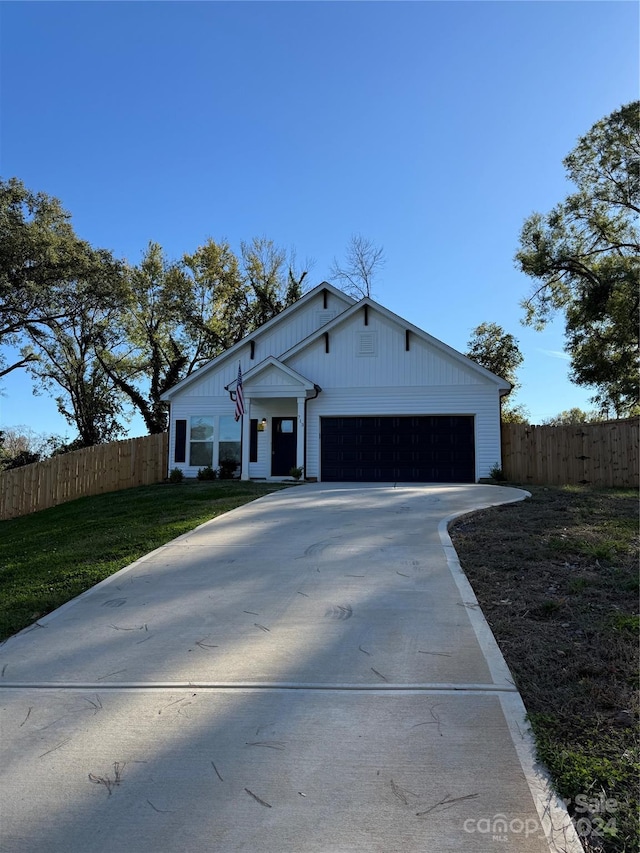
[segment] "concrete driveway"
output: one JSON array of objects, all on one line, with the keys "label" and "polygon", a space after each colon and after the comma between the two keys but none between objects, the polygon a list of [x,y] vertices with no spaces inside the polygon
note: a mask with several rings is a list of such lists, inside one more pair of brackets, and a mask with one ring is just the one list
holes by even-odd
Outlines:
[{"label": "concrete driveway", "polygon": [[141,559],[0,646],[1,803],[0,850],[4,853],[235,851],[286,853],[505,851],[540,853],[581,850],[568,819],[534,765],[520,697],[459,565],[446,531],[446,518],[472,509],[523,499],[523,491],[489,486],[317,484],[275,493],[208,523]]}]

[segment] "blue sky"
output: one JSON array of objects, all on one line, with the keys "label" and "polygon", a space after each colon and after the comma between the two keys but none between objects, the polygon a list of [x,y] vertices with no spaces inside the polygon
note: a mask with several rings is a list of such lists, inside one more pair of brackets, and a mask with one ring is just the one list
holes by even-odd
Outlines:
[{"label": "blue sky", "polygon": [[[569,383],[561,319],[541,334],[522,326],[520,303],[532,286],[512,262],[523,220],[534,210],[547,211],[570,191],[561,161],[593,123],[638,96],[638,5],[614,2],[171,2],[1,3],[0,173],[61,199],[81,237],[135,263],[151,239],[175,259],[213,237],[233,244],[263,235],[313,261],[311,285],[328,278],[331,260],[342,254],[351,234],[359,233],[384,247],[387,263],[374,289],[374,299],[463,352],[473,328],[483,321],[495,321],[517,337],[525,358],[518,397],[536,422],[572,406],[589,407],[590,391]],[[34,396],[28,375],[18,370],[5,379],[0,402],[0,424],[74,436],[47,396]],[[140,420],[134,420],[131,435],[144,434]]]}]

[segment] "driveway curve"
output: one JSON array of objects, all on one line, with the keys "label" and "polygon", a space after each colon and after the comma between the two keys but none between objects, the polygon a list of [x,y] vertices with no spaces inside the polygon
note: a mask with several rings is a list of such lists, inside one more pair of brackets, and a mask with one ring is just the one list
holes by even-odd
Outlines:
[{"label": "driveway curve", "polygon": [[448,518],[474,509],[524,499],[526,491],[481,485],[315,484],[274,493],[205,524],[137,561],[0,646],[1,775],[0,850],[6,853],[53,851],[251,851],[339,853],[343,851],[518,851],[581,850],[568,819],[534,762],[520,698],[445,531]]}]

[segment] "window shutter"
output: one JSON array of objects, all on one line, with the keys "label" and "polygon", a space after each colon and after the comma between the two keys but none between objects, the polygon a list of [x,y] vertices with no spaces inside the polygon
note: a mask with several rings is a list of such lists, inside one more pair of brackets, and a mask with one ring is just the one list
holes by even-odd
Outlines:
[{"label": "window shutter", "polygon": [[250,462],[258,462],[258,419],[251,419],[250,424]]},{"label": "window shutter", "polygon": [[177,463],[184,463],[186,460],[186,441],[187,421],[186,420],[176,420],[175,425],[175,438],[174,461]]}]

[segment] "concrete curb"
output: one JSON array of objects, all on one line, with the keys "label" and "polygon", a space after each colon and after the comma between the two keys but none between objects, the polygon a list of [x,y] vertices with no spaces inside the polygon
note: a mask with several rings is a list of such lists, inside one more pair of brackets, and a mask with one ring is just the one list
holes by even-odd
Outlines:
[{"label": "concrete curb", "polygon": [[[467,608],[469,618],[494,681],[503,688],[499,695],[502,710],[524,775],[532,795],[545,836],[553,853],[585,853],[574,825],[563,802],[554,791],[546,768],[537,761],[535,742],[522,698],[517,690],[511,673],[496,641],[492,631],[483,614],[472,587],[462,568],[448,531],[449,524],[455,519],[479,510],[527,499],[531,494],[523,490],[523,497],[482,504],[475,509],[455,513],[441,520],[438,530],[449,568]],[[488,819],[499,825],[500,814]]]}]

